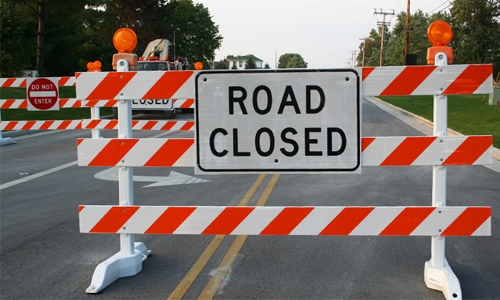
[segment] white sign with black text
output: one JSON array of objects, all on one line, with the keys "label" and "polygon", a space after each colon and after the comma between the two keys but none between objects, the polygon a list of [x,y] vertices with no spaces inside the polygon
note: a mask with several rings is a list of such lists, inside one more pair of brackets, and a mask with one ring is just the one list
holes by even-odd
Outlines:
[{"label": "white sign with black text", "polygon": [[278,173],[361,173],[361,111],[360,94],[361,88],[360,69],[349,69],[319,70],[296,69],[292,70],[203,71],[196,76],[196,123],[196,173],[250,173],[255,172]]}]

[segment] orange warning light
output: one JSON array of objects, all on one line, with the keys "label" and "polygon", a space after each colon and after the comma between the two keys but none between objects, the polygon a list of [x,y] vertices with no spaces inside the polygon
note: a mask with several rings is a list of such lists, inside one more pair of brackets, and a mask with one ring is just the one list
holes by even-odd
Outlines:
[{"label": "orange warning light", "polygon": [[115,48],[116,49],[117,49],[119,53],[130,53],[136,48],[137,44],[137,37],[135,33],[132,29],[128,28],[119,28],[115,33],[113,37],[113,44]]},{"label": "orange warning light", "polygon": [[427,31],[427,35],[430,42],[435,46],[445,46],[452,41],[453,33],[451,26],[446,22],[441,20],[437,20],[430,25]]},{"label": "orange warning light", "polygon": [[97,60],[93,62],[88,62],[86,66],[87,66],[88,72],[99,72],[101,71],[102,63],[99,61]]},{"label": "orange warning light", "polygon": [[132,29],[128,28],[119,28],[115,33],[113,37],[113,46],[117,49],[119,53],[113,55],[112,62],[113,69],[116,70],[118,69],[118,61],[122,59],[128,60],[128,70],[135,70],[137,67],[137,55],[131,52],[136,48],[137,44],[137,37],[135,33]]},{"label": "orange warning light", "polygon": [[427,64],[435,64],[435,58],[437,54],[442,53],[446,55],[448,64],[452,64],[454,59],[453,49],[447,45],[451,42],[453,36],[453,32],[451,26],[446,22],[441,20],[437,20],[430,25],[427,31],[427,35],[429,40],[433,45],[433,47],[428,48],[427,55]]},{"label": "orange warning light", "polygon": [[202,62],[196,62],[194,65],[194,66],[196,70],[202,70],[203,68],[204,67]]},{"label": "orange warning light", "polygon": [[102,66],[102,63],[98,60],[97,59],[94,63],[94,68],[98,70],[100,70]]}]

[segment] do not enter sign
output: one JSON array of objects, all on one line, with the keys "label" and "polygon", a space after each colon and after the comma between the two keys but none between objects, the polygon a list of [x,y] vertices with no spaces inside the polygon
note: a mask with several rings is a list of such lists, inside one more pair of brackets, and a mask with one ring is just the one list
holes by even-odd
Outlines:
[{"label": "do not enter sign", "polygon": [[38,78],[34,79],[28,79],[27,86],[28,110],[59,110],[59,106],[58,101],[59,97],[58,88],[58,78]]}]

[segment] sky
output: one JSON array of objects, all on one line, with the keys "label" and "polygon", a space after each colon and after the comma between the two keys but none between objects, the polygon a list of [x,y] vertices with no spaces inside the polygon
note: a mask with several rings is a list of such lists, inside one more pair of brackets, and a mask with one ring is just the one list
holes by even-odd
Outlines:
[{"label": "sky", "polygon": [[[299,53],[308,64],[308,68],[340,68],[347,67],[349,62],[352,58],[354,49],[358,51],[361,39],[369,35],[370,30],[377,28],[377,22],[383,22],[383,14],[374,15],[374,10],[391,13],[406,12],[408,0],[310,0],[306,1],[294,0],[194,0],[194,2],[203,4],[209,11],[215,24],[219,26],[219,32],[224,39],[220,48],[215,51],[217,61],[223,60],[227,55],[245,55],[252,54],[274,68],[280,56],[286,53]],[[412,15],[417,9],[430,14],[443,10],[448,11],[450,0],[410,0],[410,10]],[[394,25],[397,19],[395,15],[387,15],[385,21]]]}]

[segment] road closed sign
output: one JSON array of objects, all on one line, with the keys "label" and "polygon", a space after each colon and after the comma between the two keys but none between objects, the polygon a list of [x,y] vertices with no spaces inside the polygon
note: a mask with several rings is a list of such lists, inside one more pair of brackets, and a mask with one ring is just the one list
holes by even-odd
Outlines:
[{"label": "road closed sign", "polygon": [[27,78],[27,90],[28,106],[28,110],[59,110],[59,102],[58,104],[59,97],[58,82],[58,78]]},{"label": "road closed sign", "polygon": [[196,132],[196,173],[250,173],[254,172],[305,173],[361,173],[361,109],[360,98],[361,82],[358,69],[336,69],[332,70],[289,70],[203,71],[196,76],[196,98],[195,102]]}]

